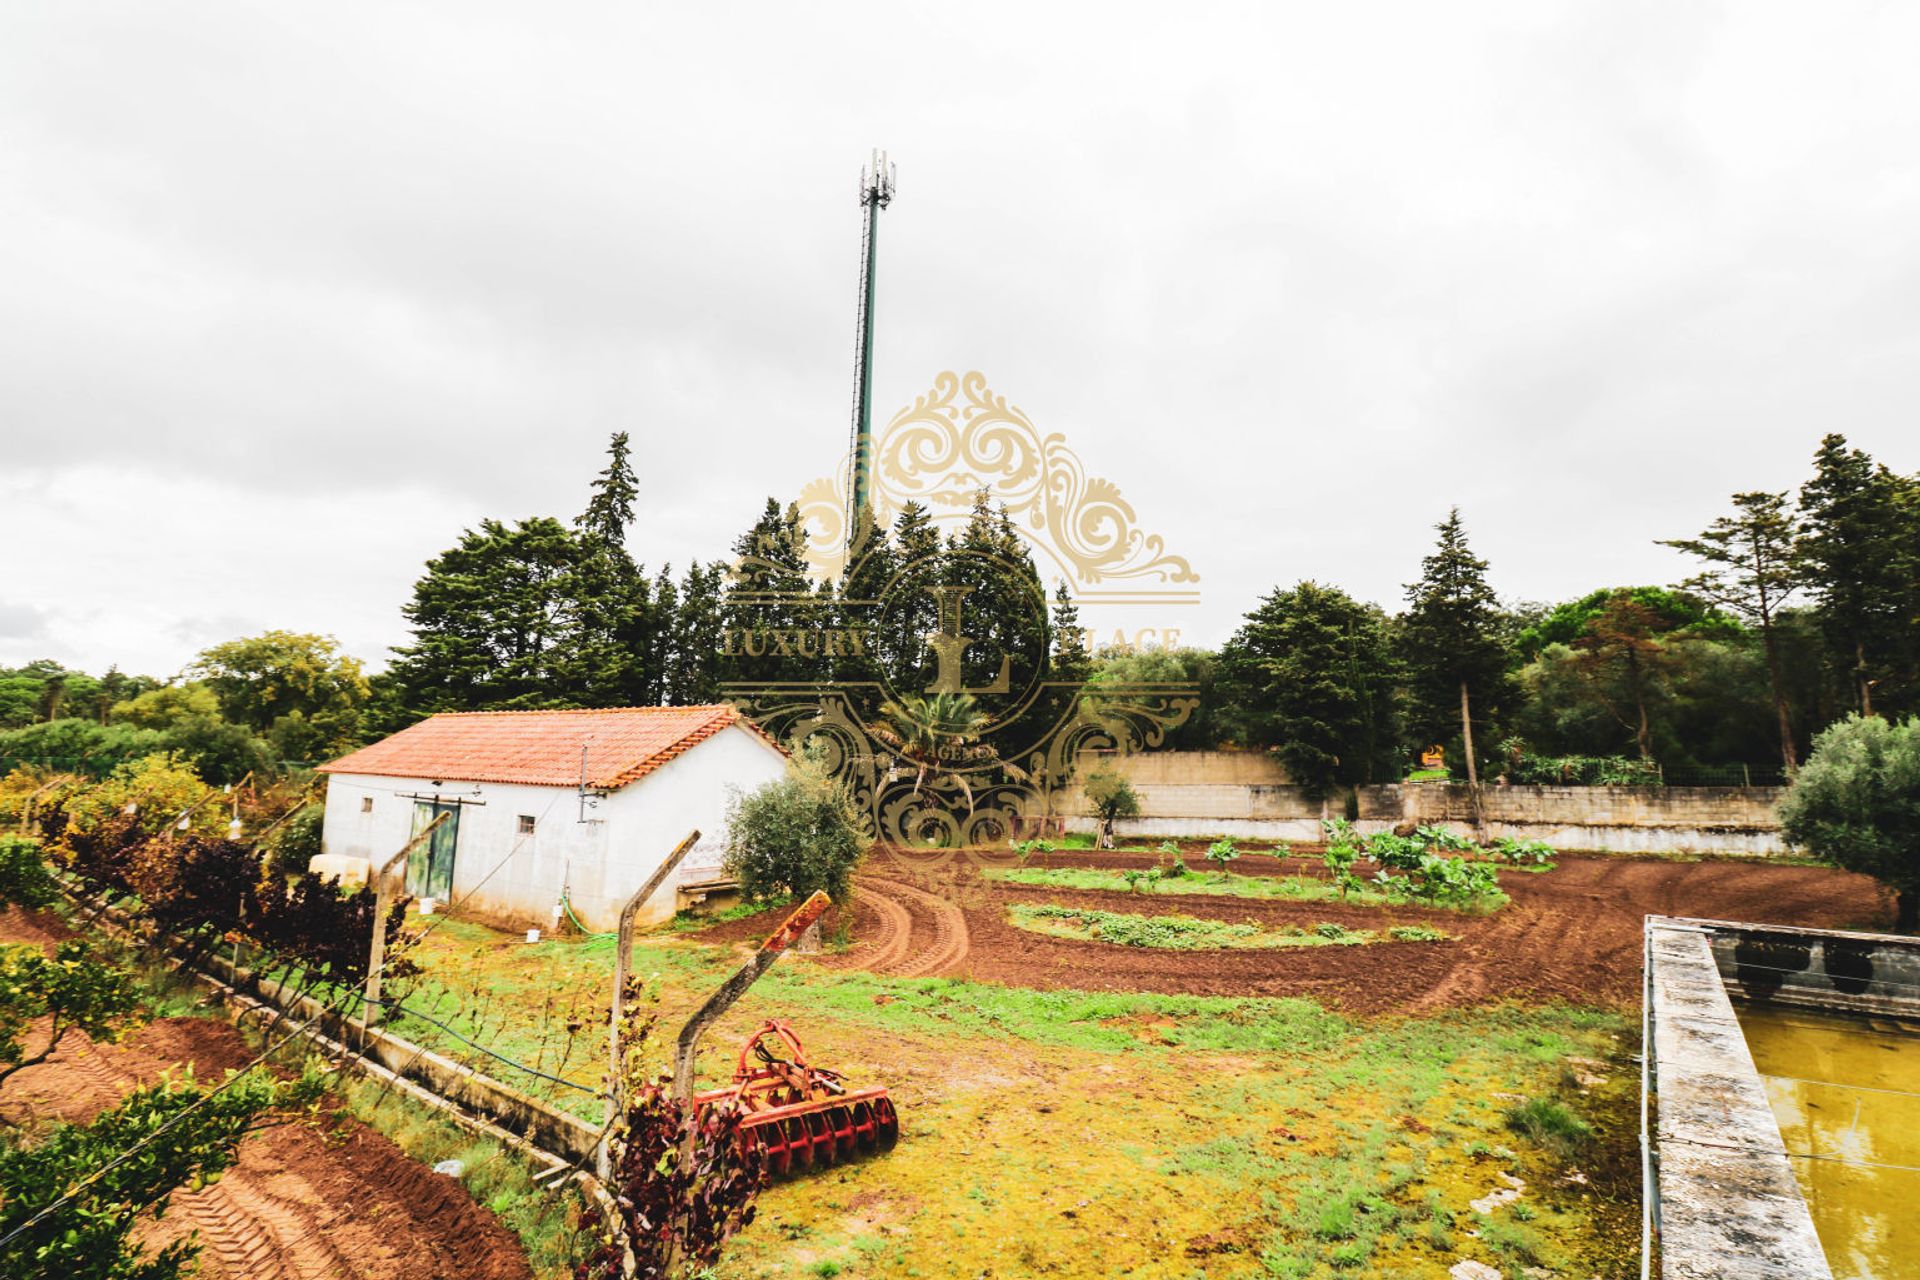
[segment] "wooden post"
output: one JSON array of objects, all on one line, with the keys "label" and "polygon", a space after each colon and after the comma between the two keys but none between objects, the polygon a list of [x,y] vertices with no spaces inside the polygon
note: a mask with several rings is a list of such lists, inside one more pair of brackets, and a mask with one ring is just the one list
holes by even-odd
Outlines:
[{"label": "wooden post", "polygon": [[381,975],[384,962],[385,936],[385,921],[393,900],[392,874],[450,815],[444,813],[436,817],[401,849],[374,872],[375,910],[363,1009],[363,1023],[369,1032],[380,1018]]},{"label": "wooden post", "polygon": [[624,1014],[625,988],[630,971],[634,921],[637,911],[659,889],[697,843],[701,834],[697,829],[690,832],[670,853],[644,884],[625,902],[619,915],[611,1008],[608,1120],[623,1113],[625,1100],[624,1063],[624,1047],[621,1037],[621,1025]]},{"label": "wooden post", "polygon": [[699,1038],[709,1024],[727,1010],[817,920],[831,903],[825,892],[817,891],[764,942],[755,955],[721,986],[684,1025],[678,1037],[674,1070],[674,1095],[683,1104],[690,1104],[693,1092],[695,1052]]}]

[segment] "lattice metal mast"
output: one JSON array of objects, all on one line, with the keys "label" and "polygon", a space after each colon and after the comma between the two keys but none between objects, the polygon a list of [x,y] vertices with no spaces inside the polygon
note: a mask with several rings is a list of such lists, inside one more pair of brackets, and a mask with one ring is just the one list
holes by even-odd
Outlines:
[{"label": "lattice metal mast", "polygon": [[871,429],[871,381],[878,214],[891,203],[895,188],[895,170],[884,151],[874,150],[870,166],[861,173],[860,200],[863,211],[863,236],[855,360],[856,394],[853,421],[853,452],[848,536],[850,552],[864,527],[871,505],[872,441]]}]

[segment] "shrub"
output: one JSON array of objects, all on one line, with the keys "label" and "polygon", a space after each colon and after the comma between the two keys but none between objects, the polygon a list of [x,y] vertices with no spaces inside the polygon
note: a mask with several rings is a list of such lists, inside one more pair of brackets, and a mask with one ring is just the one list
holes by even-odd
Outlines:
[{"label": "shrub", "polygon": [[821,889],[842,903],[849,892],[852,869],[870,843],[860,829],[860,817],[844,785],[832,776],[820,761],[809,758],[795,762],[785,775],[745,795],[735,794],[728,807],[728,844],[724,862],[728,872],[739,880],[744,893],[756,900],[786,894],[803,897]]},{"label": "shrub", "polygon": [[31,909],[42,909],[52,906],[60,898],[58,887],[46,864],[37,841],[17,836],[0,836],[0,905],[12,904]]},{"label": "shrub", "polygon": [[1827,728],[1816,738],[1811,756],[1795,776],[1779,808],[1783,832],[1789,840],[1826,862],[1879,879],[1895,892],[1898,930],[1911,933],[1920,923],[1920,718],[1896,724],[1883,719],[1852,716]]},{"label": "shrub", "polygon": [[[115,1041],[138,1008],[138,993],[129,970],[106,960],[86,942],[73,940],[62,943],[50,960],[37,944],[0,944],[0,1084],[14,1073],[47,1060],[68,1033],[76,1030],[96,1041]],[[23,1038],[31,1025],[42,1017],[48,1020],[38,1052],[29,1053]]]},{"label": "shrub", "polygon": [[1138,798],[1127,779],[1111,769],[1104,766],[1093,771],[1085,780],[1084,791],[1091,813],[1101,821],[1101,847],[1111,847],[1113,826],[1117,819],[1136,817],[1139,812]]},{"label": "shrub", "polygon": [[199,826],[225,828],[226,816],[217,805],[205,804],[212,791],[190,767],[171,754],[153,754],[117,765],[107,779],[68,798],[62,807],[72,829],[84,833],[118,816],[130,816],[144,833],[153,834],[175,823],[182,813],[193,809]]},{"label": "shrub", "polygon": [[[609,1135],[617,1237],[603,1240],[591,1257],[575,1269],[576,1280],[615,1280],[627,1276],[656,1280],[709,1274],[727,1240],[753,1221],[757,1196],[769,1178],[763,1153],[744,1148],[738,1139],[742,1113],[731,1102],[700,1109],[683,1105],[673,1094],[667,1077],[647,1077],[641,1064],[657,1020],[657,993],[634,985],[621,1031],[626,1067],[627,1106]],[[625,1256],[630,1249],[634,1266],[629,1270]]]},{"label": "shrub", "polygon": [[323,803],[313,802],[304,805],[270,834],[264,846],[267,869],[273,874],[284,877],[305,874],[313,858],[321,853],[325,808]]},{"label": "shrub", "polygon": [[1225,874],[1229,863],[1240,856],[1237,846],[1231,837],[1224,837],[1209,846],[1205,855],[1208,861],[1213,862],[1221,874]]}]

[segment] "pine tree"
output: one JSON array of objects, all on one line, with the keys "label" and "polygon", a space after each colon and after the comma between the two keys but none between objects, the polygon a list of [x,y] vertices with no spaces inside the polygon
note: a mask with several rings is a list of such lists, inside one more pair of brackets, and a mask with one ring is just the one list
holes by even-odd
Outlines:
[{"label": "pine tree", "polygon": [[625,431],[610,437],[608,466],[594,480],[588,505],[574,523],[583,555],[570,585],[572,597],[572,620],[563,660],[564,678],[581,704],[593,706],[645,705],[657,700],[659,677],[650,669],[649,654],[661,622],[671,624],[671,614],[660,620],[653,617],[648,579],[627,550],[627,533],[638,492]]},{"label": "pine tree", "polygon": [[1336,786],[1356,786],[1374,781],[1395,765],[1397,744],[1393,732],[1393,692],[1397,672],[1384,615],[1333,587],[1305,580],[1290,590],[1274,590],[1250,613],[1220,654],[1221,681],[1245,719],[1244,731],[1248,742],[1273,746],[1289,774],[1311,799],[1322,799]]},{"label": "pine tree", "polygon": [[1733,495],[1734,515],[1718,517],[1697,539],[1659,540],[1704,562],[1709,567],[1680,586],[1748,621],[1760,631],[1766,660],[1783,764],[1789,775],[1797,768],[1797,756],[1780,647],[1778,615],[1789,597],[1803,582],[1796,551],[1798,524],[1784,493],[1748,492]]},{"label": "pine tree", "polygon": [[1439,737],[1451,706],[1459,726],[1470,786],[1478,786],[1478,764],[1473,733],[1474,705],[1479,702],[1483,721],[1493,712],[1504,689],[1507,655],[1501,642],[1502,620],[1496,598],[1486,579],[1487,562],[1472,554],[1457,507],[1436,527],[1439,537],[1435,552],[1423,559],[1421,580],[1407,587],[1409,606],[1401,631],[1403,658],[1420,715],[1419,729]]},{"label": "pine tree", "polygon": [[638,494],[637,479],[630,462],[629,433],[617,431],[610,439],[608,464],[592,484],[592,495],[586,508],[576,521],[576,527],[586,536],[597,538],[606,545],[624,549]]},{"label": "pine tree", "polygon": [[1873,716],[1875,687],[1897,672],[1904,633],[1912,627],[1909,575],[1915,530],[1901,509],[1900,479],[1835,433],[1825,436],[1815,456],[1815,476],[1800,491],[1804,526],[1799,545],[1808,585],[1817,597],[1817,623],[1833,668],[1847,672],[1858,711]]},{"label": "pine tree", "polygon": [[807,681],[813,677],[809,665],[786,638],[800,629],[813,629],[817,619],[813,603],[814,584],[807,570],[807,532],[796,505],[783,508],[771,496],[756,523],[736,540],[725,609],[727,655],[722,680],[756,685]]},{"label": "pine tree", "polygon": [[578,705],[567,649],[575,608],[576,578],[585,552],[573,531],[551,518],[536,517],[509,526],[491,518],[463,534],[458,545],[430,561],[403,613],[414,631],[413,644],[397,650],[387,691],[393,699],[392,716],[407,720],[444,710]]}]

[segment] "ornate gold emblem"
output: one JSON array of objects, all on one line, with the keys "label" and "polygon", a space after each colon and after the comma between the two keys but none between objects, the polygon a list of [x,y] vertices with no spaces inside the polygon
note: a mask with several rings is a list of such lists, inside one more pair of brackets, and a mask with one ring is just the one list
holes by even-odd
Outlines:
[{"label": "ornate gold emblem", "polygon": [[[1155,748],[1198,707],[1198,690],[1188,683],[1126,684],[1103,679],[1096,688],[1047,678],[1046,656],[1026,655],[1027,683],[1010,681],[1011,657],[970,634],[968,587],[935,583],[918,587],[935,601],[937,623],[923,638],[936,663],[925,688],[892,688],[889,679],[727,685],[727,696],[777,738],[824,753],[879,837],[905,846],[979,849],[1010,837],[1022,817],[1055,816],[1054,802],[1086,750],[1124,753]],[[1162,538],[1139,528],[1135,511],[1110,480],[1090,474],[1059,433],[1042,435],[1025,413],[989,388],[984,374],[944,372],[878,433],[872,498],[876,523],[887,529],[908,503],[919,502],[940,523],[964,523],[981,491],[1008,511],[1025,544],[1069,581],[1076,604],[1194,603],[1198,576],[1185,558],[1167,553]],[[797,506],[807,525],[807,566],[818,579],[840,579],[847,558],[849,467],[844,461],[836,477],[815,480],[802,490]],[[736,566],[735,604],[806,609],[814,600],[806,595],[758,594],[748,588],[757,567],[778,567],[749,553]],[[886,600],[840,600],[851,656],[867,656],[858,639],[860,610],[886,610]],[[968,684],[962,674],[962,658],[977,648],[988,665]],[[1044,629],[1048,601],[1037,582],[1035,598],[1020,606],[1037,611]],[[831,656],[838,631],[820,639],[819,652]]]},{"label": "ornate gold emblem", "polygon": [[[1087,602],[1190,602],[1197,597],[1198,575],[1184,557],[1166,553],[1164,539],[1139,528],[1136,512],[1111,480],[1090,474],[1059,432],[1043,435],[1024,412],[990,389],[983,373],[946,371],[936,376],[931,389],[892,417],[877,435],[874,498],[875,521],[887,527],[907,502],[918,501],[937,515],[962,520],[983,488],[1025,526],[1029,543],[1074,584],[1076,597]],[[803,489],[798,504],[809,525],[811,567],[821,576],[837,575],[847,558],[849,480],[845,464],[834,478],[818,478]]]}]

